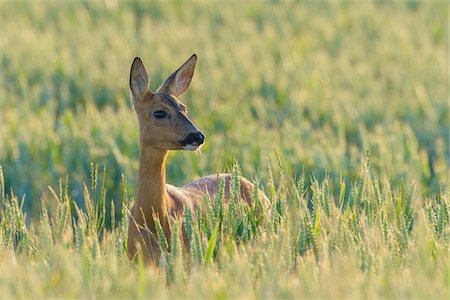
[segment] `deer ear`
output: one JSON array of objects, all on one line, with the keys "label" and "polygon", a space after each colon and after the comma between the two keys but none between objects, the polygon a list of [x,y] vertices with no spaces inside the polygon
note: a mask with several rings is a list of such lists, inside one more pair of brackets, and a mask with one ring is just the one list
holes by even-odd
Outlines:
[{"label": "deer ear", "polygon": [[141,99],[148,90],[149,78],[148,74],[142,61],[139,57],[136,57],[133,62],[131,67],[130,76],[130,87],[132,94],[134,100],[137,101],[141,100]]},{"label": "deer ear", "polygon": [[178,97],[185,93],[189,86],[194,73],[197,57],[194,53],[185,63],[170,76],[166,80],[158,90],[158,92],[163,92],[174,95]]}]

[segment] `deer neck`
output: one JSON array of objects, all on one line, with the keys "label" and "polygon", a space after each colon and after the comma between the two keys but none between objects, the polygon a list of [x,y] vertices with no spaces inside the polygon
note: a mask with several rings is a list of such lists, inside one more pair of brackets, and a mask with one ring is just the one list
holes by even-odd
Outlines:
[{"label": "deer neck", "polygon": [[153,214],[157,214],[164,229],[167,230],[168,226],[168,216],[170,205],[166,189],[165,166],[165,162],[168,152],[152,148],[147,148],[141,144],[140,149],[140,159],[136,203],[133,210],[133,214],[136,222],[140,225],[147,225],[154,233],[155,227],[153,219]]}]

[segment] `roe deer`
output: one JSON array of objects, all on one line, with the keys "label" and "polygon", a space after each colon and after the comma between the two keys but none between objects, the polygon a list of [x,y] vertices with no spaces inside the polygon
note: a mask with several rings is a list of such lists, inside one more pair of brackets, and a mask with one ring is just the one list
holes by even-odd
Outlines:
[{"label": "roe deer", "polygon": [[[190,120],[187,115],[187,107],[177,99],[188,89],[192,78],[198,56],[194,54],[162,84],[155,94],[149,88],[149,76],[140,58],[136,57],[132,63],[130,75],[130,85],[132,101],[139,122],[140,152],[136,202],[132,208],[128,232],[128,255],[132,258],[141,250],[144,261],[157,263],[160,254],[160,250],[155,240],[149,236],[148,230],[155,234],[154,214],[158,217],[167,238],[170,236],[169,216],[182,216],[184,209],[183,205],[201,205],[204,195],[208,193],[212,200],[216,193],[219,177],[225,182],[224,200],[228,201],[230,194],[230,174],[209,175],[180,188],[166,184],[165,163],[169,150],[197,150],[202,146],[205,140],[205,136]],[[248,180],[240,176],[240,197],[250,203],[255,186]],[[262,192],[258,191],[261,200],[267,201],[267,197]]]}]

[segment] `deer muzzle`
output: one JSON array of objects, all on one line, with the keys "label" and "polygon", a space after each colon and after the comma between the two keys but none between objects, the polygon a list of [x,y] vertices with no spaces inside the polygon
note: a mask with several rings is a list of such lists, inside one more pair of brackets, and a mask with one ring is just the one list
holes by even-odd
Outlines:
[{"label": "deer muzzle", "polygon": [[195,132],[192,132],[187,135],[185,139],[181,140],[180,143],[183,147],[183,149],[188,150],[195,150],[199,148],[204,142],[205,141],[205,137],[203,133],[199,131]]}]

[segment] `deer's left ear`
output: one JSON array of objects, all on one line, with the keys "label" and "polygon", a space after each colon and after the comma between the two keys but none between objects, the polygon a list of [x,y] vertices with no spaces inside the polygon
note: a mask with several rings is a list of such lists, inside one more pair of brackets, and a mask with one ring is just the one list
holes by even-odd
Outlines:
[{"label": "deer's left ear", "polygon": [[142,61],[139,57],[136,57],[133,62],[131,67],[130,74],[130,87],[133,97],[134,101],[140,101],[146,92],[149,91],[148,85],[149,83],[149,77],[147,72]]},{"label": "deer's left ear", "polygon": [[185,93],[189,86],[194,73],[197,57],[194,53],[185,63],[170,76],[166,80],[158,90],[158,92],[162,92],[177,96],[178,97]]}]

